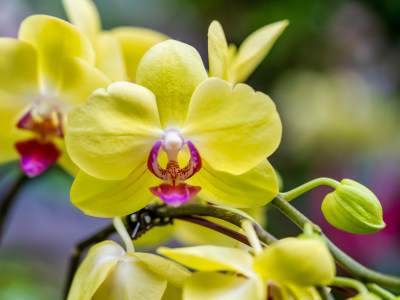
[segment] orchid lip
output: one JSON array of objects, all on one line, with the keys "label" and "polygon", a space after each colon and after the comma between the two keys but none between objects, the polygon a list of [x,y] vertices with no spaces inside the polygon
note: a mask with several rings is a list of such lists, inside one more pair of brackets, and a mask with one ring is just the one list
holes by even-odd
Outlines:
[{"label": "orchid lip", "polygon": [[[188,140],[183,140],[177,132],[173,132],[165,137],[163,140],[158,140],[154,145],[150,153],[147,164],[150,171],[157,177],[163,180],[165,182],[158,186],[150,188],[150,191],[155,195],[160,198],[166,203],[173,205],[180,205],[196,195],[201,189],[201,187],[188,185],[190,184],[183,183],[200,170],[202,166],[201,158],[195,146]],[[190,159],[187,165],[183,168],[180,167],[177,159],[179,151],[180,151],[185,143],[188,147],[190,152]],[[168,158],[168,162],[165,169],[160,166],[158,162],[158,155],[161,147],[166,151]]]}]

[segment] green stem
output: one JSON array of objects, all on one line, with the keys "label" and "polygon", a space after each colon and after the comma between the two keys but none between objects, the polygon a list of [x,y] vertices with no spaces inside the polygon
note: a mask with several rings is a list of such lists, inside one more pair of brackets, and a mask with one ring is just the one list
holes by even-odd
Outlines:
[{"label": "green stem", "polygon": [[322,185],[326,185],[336,189],[339,184],[341,183],[333,179],[322,177],[310,181],[294,189],[287,192],[281,193],[281,196],[288,202],[294,199],[308,191],[318,186]]},{"label": "green stem", "polygon": [[322,300],[334,300],[333,296],[330,294],[325,286],[316,286],[316,288],[321,297]]},{"label": "green stem", "polygon": [[396,297],[395,295],[379,286],[379,285],[372,283],[368,283],[367,286],[368,289],[375,294],[386,300],[388,300],[395,299]]},{"label": "green stem", "polygon": [[[16,178],[14,183],[12,187],[7,190],[3,200],[1,203],[0,208],[0,243],[5,229],[4,225],[5,225],[7,217],[19,192],[25,183],[29,178],[23,173],[19,170],[18,171],[17,178]],[[13,176],[15,175],[10,175]]]},{"label": "green stem", "polygon": [[342,286],[351,288],[355,290],[360,294],[367,294],[368,292],[368,290],[366,286],[359,281],[351,278],[341,277],[335,277],[331,284],[331,285],[336,286]]},{"label": "green stem", "polygon": [[[197,203],[192,204],[182,205],[177,207],[165,206],[157,206],[150,208],[153,212],[155,218],[159,217],[166,218],[170,218],[186,216],[206,216],[213,217],[224,220],[235,225],[240,228],[242,227],[242,222],[249,219],[239,214],[232,211],[228,211],[225,209],[208,205]],[[266,244],[270,244],[278,240],[266,231],[258,224],[252,221],[255,230],[260,240]]]},{"label": "green stem", "polygon": [[[332,254],[336,261],[340,265],[352,275],[363,282],[372,282],[400,292],[400,278],[393,276],[380,273],[367,268],[356,261],[342,251],[325,236],[323,235]],[[295,208],[291,205],[279,194],[271,203],[273,205],[295,223],[299,227],[303,229],[305,224],[311,221]]]}]

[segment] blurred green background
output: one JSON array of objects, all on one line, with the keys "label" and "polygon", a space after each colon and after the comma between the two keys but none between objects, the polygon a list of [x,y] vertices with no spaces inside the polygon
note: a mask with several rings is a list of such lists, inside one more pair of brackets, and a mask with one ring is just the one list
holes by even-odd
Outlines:
[{"label": "blurred green background", "polygon": [[[284,190],[288,190],[316,177],[351,178],[369,187],[381,200],[387,227],[379,233],[363,236],[340,232],[325,222],[320,211],[321,202],[329,188],[318,188],[293,203],[322,227],[329,237],[347,252],[369,267],[400,276],[400,1],[389,0],[341,1],[306,0],[207,1],[195,0],[154,0],[144,1],[122,0],[96,0],[105,30],[122,25],[152,28],[196,47],[207,65],[207,27],[214,18],[222,23],[228,41],[238,45],[253,31],[271,22],[288,18],[290,25],[279,39],[268,56],[248,80],[253,87],[270,95],[276,103],[282,119],[284,131],[281,146],[270,160],[284,179]],[[74,244],[103,226],[108,221],[85,216],[69,202],[68,194],[72,179],[55,166],[42,176],[29,182],[19,195],[8,221],[6,233],[0,248],[0,299],[60,299],[70,252]],[[0,36],[16,37],[21,20],[31,14],[48,14],[66,19],[60,0],[0,0]],[[298,230],[275,211],[268,211],[268,229],[278,237],[297,234]],[[12,182],[17,163],[11,163],[1,169],[0,192]]]}]

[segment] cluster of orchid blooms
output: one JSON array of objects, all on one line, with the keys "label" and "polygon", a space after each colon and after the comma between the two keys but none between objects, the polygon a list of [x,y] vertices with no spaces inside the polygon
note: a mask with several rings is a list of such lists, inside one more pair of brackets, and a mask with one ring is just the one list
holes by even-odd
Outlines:
[{"label": "cluster of orchid blooms", "polygon": [[[172,206],[198,202],[223,207],[229,210],[252,209],[252,216],[278,195],[278,179],[267,159],[277,148],[281,140],[282,126],[273,101],[265,94],[243,83],[267,54],[289,22],[283,21],[268,25],[251,34],[239,48],[227,44],[221,25],[215,21],[210,24],[208,35],[209,67],[207,71],[199,54],[193,47],[148,29],[125,27],[102,31],[96,8],[90,0],[63,0],[70,22],[46,15],[32,15],[21,23],[18,39],[0,38],[1,66],[0,70],[1,162],[19,158],[22,171],[31,178],[38,175],[57,162],[75,177],[71,190],[71,202],[86,214],[98,217],[114,217],[115,226],[125,244],[126,250],[113,241],[104,241],[93,246],[77,272],[68,295],[68,300],[111,299],[322,299],[316,287],[333,284],[335,276],[335,262],[324,241],[315,234],[304,234],[297,238],[286,238],[267,246],[259,242],[252,228],[244,224],[242,229],[253,247],[201,246],[172,249],[161,247],[157,252],[173,260],[153,254],[136,252],[120,218],[140,210],[150,203],[162,202]],[[348,180],[341,183],[334,181],[328,183],[336,190],[325,199],[323,210],[330,223],[344,230],[360,233],[374,232],[384,227],[381,205],[372,192],[355,182]],[[354,299],[381,299],[368,291],[358,295]],[[349,196],[357,203],[341,206],[336,204]],[[286,200],[290,201],[300,192],[296,189],[286,194]],[[352,212],[352,206],[357,206],[358,220]]]}]

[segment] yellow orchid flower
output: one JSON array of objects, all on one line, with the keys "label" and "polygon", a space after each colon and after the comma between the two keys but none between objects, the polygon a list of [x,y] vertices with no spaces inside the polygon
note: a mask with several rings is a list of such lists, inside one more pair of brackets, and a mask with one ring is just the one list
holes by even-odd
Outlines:
[{"label": "yellow orchid flower", "polygon": [[89,37],[94,47],[96,55],[96,61],[95,66],[108,76],[113,81],[121,80],[123,81],[128,80],[134,82],[136,77],[136,71],[139,63],[142,57],[147,50],[157,43],[166,40],[168,37],[156,31],[148,29],[136,27],[118,27],[108,31],[102,31],[100,18],[95,5],[91,0],[63,0],[63,4],[70,21]]},{"label": "yellow orchid flower", "polygon": [[275,299],[321,299],[312,286],[329,284],[333,279],[335,272],[335,266],[334,261],[326,246],[321,240],[311,239],[285,238],[262,250],[262,252],[253,256],[241,249],[213,246],[201,246],[171,249],[170,248],[160,247],[157,252],[197,271],[186,280],[183,287],[183,299],[187,300],[208,299],[225,299],[240,300],[244,299],[265,300],[269,295]]},{"label": "yellow orchid flower", "polygon": [[210,77],[218,77],[234,84],[238,82],[244,82],[262,61],[269,52],[275,42],[290,22],[286,20],[273,23],[265,26],[259,29],[246,38],[236,52],[236,46],[232,44],[228,46],[222,26],[218,21],[214,21],[210,24],[208,32],[208,41],[209,69]]},{"label": "yellow orchid flower", "polygon": [[[217,78],[208,78],[199,53],[192,46],[173,40],[169,40],[153,46],[144,56],[137,71],[137,84],[125,82],[112,83],[107,90],[99,89],[90,96],[87,102],[74,109],[69,116],[68,128],[66,138],[68,152],[82,170],[77,176],[71,190],[71,201],[87,214],[102,217],[126,215],[142,208],[157,196],[168,204],[179,205],[199,193],[199,197],[217,204],[241,207],[256,207],[265,205],[278,193],[278,186],[275,172],[266,159],[278,146],[281,136],[281,122],[273,102],[268,96],[244,84],[239,84],[234,88],[227,82]],[[158,159],[160,149],[166,153],[168,162],[165,167],[160,166]],[[178,156],[188,157],[186,167],[181,168],[178,162]]]},{"label": "yellow orchid flower", "polygon": [[21,157],[21,169],[29,176],[36,176],[45,170],[48,166],[57,161],[69,171],[76,171],[76,167],[70,160],[64,149],[63,137],[66,125],[66,116],[71,107],[86,100],[87,96],[96,88],[107,86],[110,82],[100,71],[93,67],[95,57],[90,41],[73,26],[65,21],[53,17],[42,15],[35,15],[27,18],[21,23],[18,39],[6,38],[0,38],[0,116],[3,120],[0,124],[0,162],[5,162]]},{"label": "yellow orchid flower", "polygon": [[124,300],[136,299],[141,300],[155,300],[159,299],[168,300],[175,300],[181,298],[181,290],[183,282],[191,274],[188,270],[173,262],[154,254],[135,252],[127,252],[119,245],[112,241],[103,241],[91,247],[87,256],[78,269],[73,280],[67,299],[68,300],[111,300],[113,299]]}]

